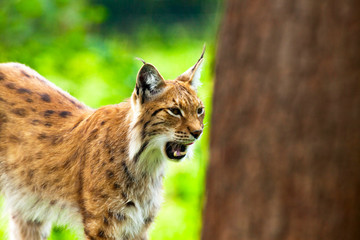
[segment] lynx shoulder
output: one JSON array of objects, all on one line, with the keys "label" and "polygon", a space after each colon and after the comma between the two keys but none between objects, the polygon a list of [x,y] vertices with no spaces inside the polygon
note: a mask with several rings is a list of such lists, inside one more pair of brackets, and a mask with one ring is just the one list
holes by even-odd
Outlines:
[{"label": "lynx shoulder", "polygon": [[167,160],[179,161],[187,155],[196,139],[201,135],[203,129],[204,107],[196,92],[199,81],[199,75],[203,57],[203,53],[197,63],[174,80],[165,80],[154,66],[145,62],[139,71],[133,93],[129,99],[119,104],[92,109],[83,104],[45,79],[33,70],[21,64],[13,63],[0,64],[0,190],[5,198],[10,217],[10,239],[29,240],[47,239],[53,224],[69,224],[83,230],[85,239],[147,239],[147,230],[160,207],[163,172]]}]

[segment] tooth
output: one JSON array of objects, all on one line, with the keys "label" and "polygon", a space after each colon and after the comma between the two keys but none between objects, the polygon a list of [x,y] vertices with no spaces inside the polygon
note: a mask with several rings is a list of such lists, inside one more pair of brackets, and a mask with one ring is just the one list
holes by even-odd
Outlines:
[{"label": "tooth", "polygon": [[187,153],[185,152],[180,152],[181,155],[185,155]]}]

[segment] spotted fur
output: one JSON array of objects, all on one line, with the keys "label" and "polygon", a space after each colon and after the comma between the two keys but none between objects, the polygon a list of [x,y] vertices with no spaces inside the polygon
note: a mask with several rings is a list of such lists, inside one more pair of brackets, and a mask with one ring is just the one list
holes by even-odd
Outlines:
[{"label": "spotted fur", "polygon": [[[45,79],[33,70],[23,65],[15,63],[0,64],[0,190],[5,197],[10,217],[10,239],[25,240],[47,239],[53,224],[69,224],[78,228],[86,239],[136,239],[147,239],[147,230],[153,221],[160,206],[165,160],[171,158],[166,151],[176,154],[180,154],[176,144],[180,144],[185,148],[186,144],[192,144],[202,130],[204,113],[198,114],[203,107],[196,93],[198,71],[202,62],[202,56],[196,65],[173,81],[165,80],[153,65],[145,63],[139,71],[134,92],[129,100],[115,105],[107,106],[94,110],[83,104]],[[168,142],[175,142],[173,150],[165,149]]]}]

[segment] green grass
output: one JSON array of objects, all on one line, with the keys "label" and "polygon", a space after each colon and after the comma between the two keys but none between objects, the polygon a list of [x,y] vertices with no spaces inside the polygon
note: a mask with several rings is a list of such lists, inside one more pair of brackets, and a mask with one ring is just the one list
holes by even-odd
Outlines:
[{"label": "green grass", "polygon": [[[94,36],[86,36],[82,47],[63,46],[61,41],[56,41],[52,47],[48,47],[43,51],[37,51],[38,47],[31,51],[23,58],[9,54],[4,58],[0,57],[1,61],[20,61],[35,69],[45,77],[80,100],[94,108],[104,105],[118,103],[129,97],[134,88],[137,71],[143,64],[133,58],[140,57],[156,66],[163,76],[167,79],[173,79],[193,65],[201,54],[204,39],[192,39],[189,35],[182,38],[173,37],[165,40],[152,39],[141,36],[136,41],[127,36],[115,35],[107,39]],[[196,145],[193,159],[177,163],[169,162],[164,184],[164,200],[161,210],[154,223],[150,235],[150,239],[157,240],[177,239],[196,240],[200,238],[202,209],[204,198],[204,186],[206,167],[208,156],[209,118],[211,109],[212,75],[210,70],[213,59],[214,46],[212,38],[208,42],[202,78],[203,85],[198,92],[205,103],[206,108],[205,131],[200,141]],[[53,229],[50,239],[77,239],[70,226],[66,228],[58,227]],[[7,229],[7,218],[3,218],[0,222],[0,239],[6,239]],[[33,56],[29,61],[28,55]]]}]

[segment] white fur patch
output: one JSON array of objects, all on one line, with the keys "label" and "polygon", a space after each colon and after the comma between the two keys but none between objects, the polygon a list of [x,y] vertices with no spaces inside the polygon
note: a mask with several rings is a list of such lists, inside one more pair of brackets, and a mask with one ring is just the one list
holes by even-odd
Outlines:
[{"label": "white fur patch", "polygon": [[159,80],[154,77],[154,75],[150,74],[149,77],[146,78],[146,82],[150,87],[151,92],[153,90],[157,87]]},{"label": "white fur patch", "polygon": [[[43,229],[49,233],[51,229],[52,224],[65,226],[71,222],[71,227],[80,234],[82,233],[82,218],[79,209],[74,204],[58,198],[55,203],[51,204],[51,200],[38,195],[25,188],[19,189],[14,189],[9,184],[1,186],[5,197],[5,208],[8,212],[9,217],[13,214],[19,215],[24,221],[41,221],[44,225]],[[10,222],[10,230],[13,236],[16,231],[14,223]],[[2,176],[2,180],[4,180],[4,176]]]},{"label": "white fur patch", "polygon": [[194,89],[198,89],[202,84],[200,80],[202,68],[203,66],[203,59],[201,59],[199,64],[197,68],[193,74],[193,77],[191,81],[191,85]]},{"label": "white fur patch", "polygon": [[154,141],[150,142],[146,149],[140,157],[137,164],[135,175],[140,176],[143,174],[147,174],[147,182],[143,182],[137,186],[133,193],[136,197],[132,200],[136,206],[132,207],[128,207],[122,210],[127,219],[124,223],[117,226],[115,231],[118,235],[114,235],[116,239],[123,239],[124,235],[129,237],[132,239],[140,234],[145,224],[144,219],[155,216],[157,211],[160,207],[162,200],[162,176],[164,171],[165,159],[159,149],[158,142],[162,140]]},{"label": "white fur patch", "polygon": [[203,59],[200,59],[195,70],[192,69],[196,66],[196,65],[190,68],[181,75],[180,77],[183,76],[186,80],[187,78],[190,80],[191,86],[196,92],[197,88],[201,86],[202,84],[200,80],[201,73],[203,65]]},{"label": "white fur patch", "polygon": [[[146,180],[137,186],[133,193],[136,197],[132,200],[136,207],[127,207],[121,211],[126,215],[127,219],[123,224],[116,226],[115,232],[118,234],[114,236],[117,239],[122,239],[124,235],[129,236],[131,239],[139,235],[144,226],[144,219],[154,216],[156,212],[160,207],[162,200],[162,178],[166,161],[164,149],[168,137],[160,135],[151,139],[147,145],[143,153],[139,157],[136,164],[136,169],[134,174],[137,178],[145,173],[147,177]],[[136,155],[139,151],[143,143],[140,135],[142,127],[141,125],[135,128],[134,127],[139,120],[140,107],[136,102],[132,102],[133,115],[130,124],[128,138],[129,136],[129,154],[130,160],[133,160]]]}]

